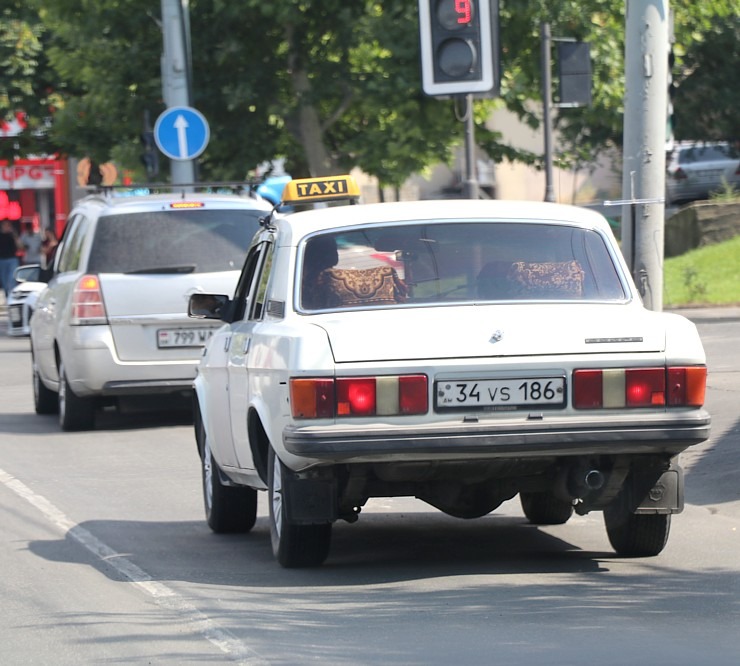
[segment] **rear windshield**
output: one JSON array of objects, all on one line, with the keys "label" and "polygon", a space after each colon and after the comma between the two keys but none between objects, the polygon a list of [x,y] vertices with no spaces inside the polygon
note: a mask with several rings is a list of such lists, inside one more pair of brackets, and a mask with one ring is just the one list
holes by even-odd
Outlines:
[{"label": "rear windshield", "polygon": [[729,146],[698,145],[693,147],[681,149],[679,155],[679,163],[683,164],[687,164],[699,162],[718,161],[738,159],[739,155],[738,151]]},{"label": "rear windshield", "polygon": [[469,301],[555,300],[578,301],[590,300],[609,301],[626,299],[625,290],[604,239],[598,232],[575,227],[542,223],[462,222],[375,227],[313,236],[305,243],[301,266],[300,307],[304,310],[386,306],[398,304],[440,304]]},{"label": "rear windshield", "polygon": [[98,221],[88,266],[88,272],[140,273],[155,272],[170,272],[199,273],[237,270],[241,268],[251,239],[259,227],[259,218],[265,213],[258,210],[219,210],[190,209],[184,210],[157,211],[101,216]]}]

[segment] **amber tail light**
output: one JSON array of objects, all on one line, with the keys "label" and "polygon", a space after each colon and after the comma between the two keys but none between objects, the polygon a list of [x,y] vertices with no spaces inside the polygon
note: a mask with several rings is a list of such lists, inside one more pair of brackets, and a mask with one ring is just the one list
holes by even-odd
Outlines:
[{"label": "amber tail light", "polygon": [[400,376],[348,377],[334,379],[328,378],[294,378],[290,380],[290,394],[292,414],[294,418],[321,418],[375,416],[393,416],[423,414],[428,411],[428,383],[426,375],[404,375]]},{"label": "amber tail light", "polygon": [[576,409],[632,408],[661,406],[678,407],[676,406],[699,407],[704,404],[705,396],[707,371],[705,366],[689,366],[685,367],[614,369],[591,369],[575,370],[573,377],[573,404]]},{"label": "amber tail light", "polygon": [[94,325],[107,323],[107,316],[99,281],[97,275],[84,275],[76,282],[72,296],[70,325]]}]

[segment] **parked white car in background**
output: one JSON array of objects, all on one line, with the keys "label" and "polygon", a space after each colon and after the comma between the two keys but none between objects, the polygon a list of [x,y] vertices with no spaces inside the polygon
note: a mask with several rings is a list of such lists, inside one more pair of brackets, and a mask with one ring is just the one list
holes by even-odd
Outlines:
[{"label": "parked white car in background", "polygon": [[[191,295],[189,311],[196,320],[226,322],[208,342],[196,376],[195,436],[201,461],[206,519],[215,532],[250,531],[256,520],[257,490],[267,490],[273,553],[283,567],[316,566],[328,556],[333,522],[357,520],[363,505],[372,497],[416,496],[449,515],[467,519],[483,516],[519,493],[525,515],[535,524],[564,524],[574,512],[603,511],[609,540],[623,556],[657,555],[667,543],[671,515],[683,509],[683,481],[677,454],[709,437],[710,417],[704,408],[707,362],[695,325],[681,316],[645,310],[607,220],[595,212],[550,203],[453,200],[338,206],[293,213],[267,222],[250,247],[234,296],[217,292]],[[358,196],[357,186],[348,176],[292,181],[282,197],[290,206]]]},{"label": "parked white car in background", "polygon": [[46,283],[39,281],[39,274],[40,268],[35,265],[30,266],[22,266],[16,269],[15,276],[17,283],[9,295],[7,302],[8,318],[7,331],[10,336],[27,336],[31,333],[29,323],[34,310],[38,296],[46,287]]},{"label": "parked white car in background", "polygon": [[712,192],[720,191],[724,188],[740,188],[740,149],[725,142],[678,142],[668,158],[666,184],[668,204],[682,203],[709,198]]}]

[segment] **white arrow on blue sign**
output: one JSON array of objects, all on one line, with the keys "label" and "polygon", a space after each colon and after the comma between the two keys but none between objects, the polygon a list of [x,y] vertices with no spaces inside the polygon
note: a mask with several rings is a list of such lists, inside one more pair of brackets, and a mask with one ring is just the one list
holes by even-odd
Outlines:
[{"label": "white arrow on blue sign", "polygon": [[209,140],[210,132],[208,124],[204,116],[194,108],[182,106],[168,108],[157,118],[154,128],[154,138],[159,150],[172,160],[190,160],[200,155],[205,149]]}]

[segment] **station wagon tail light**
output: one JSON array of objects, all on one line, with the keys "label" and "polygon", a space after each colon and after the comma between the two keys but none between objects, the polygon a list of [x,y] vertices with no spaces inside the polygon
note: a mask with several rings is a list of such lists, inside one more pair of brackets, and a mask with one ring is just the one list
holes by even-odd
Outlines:
[{"label": "station wagon tail light", "polygon": [[575,370],[573,377],[573,404],[576,409],[611,409],[668,406],[699,407],[704,404],[707,372],[705,366],[689,366],[687,367],[612,369],[591,369]]},{"label": "station wagon tail light", "polygon": [[370,416],[395,416],[425,414],[428,410],[428,383],[426,375],[403,375],[399,376],[351,377],[333,379],[321,378],[295,378],[290,380],[290,388],[292,415],[296,418],[322,418]]},{"label": "station wagon tail light", "polygon": [[73,292],[71,306],[71,325],[94,325],[107,323],[107,316],[98,277],[94,275],[84,275],[77,282]]}]

